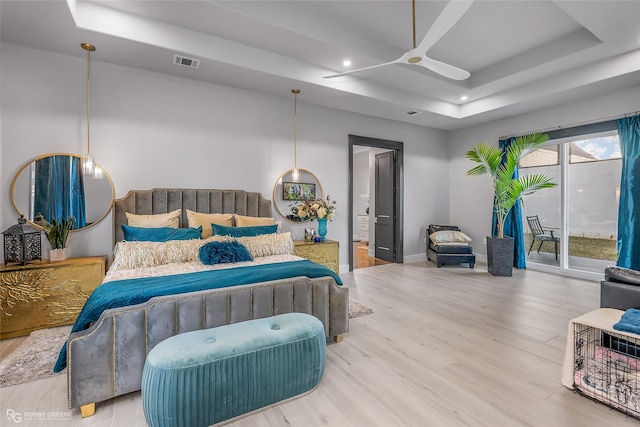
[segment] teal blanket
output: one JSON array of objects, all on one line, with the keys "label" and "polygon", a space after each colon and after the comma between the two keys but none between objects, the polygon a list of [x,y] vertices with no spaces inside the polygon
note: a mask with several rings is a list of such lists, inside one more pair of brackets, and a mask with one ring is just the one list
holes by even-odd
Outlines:
[{"label": "teal blanket", "polygon": [[[300,260],[271,264],[206,271],[165,276],[123,280],[108,282],[101,285],[90,296],[77,318],[71,332],[81,331],[89,327],[91,323],[97,321],[104,310],[143,303],[156,296],[161,296],[256,283],[301,276],[312,278],[332,276],[338,284],[342,285],[340,278],[333,270],[308,260]],[[59,372],[66,367],[66,342],[60,352],[53,372]]]}]

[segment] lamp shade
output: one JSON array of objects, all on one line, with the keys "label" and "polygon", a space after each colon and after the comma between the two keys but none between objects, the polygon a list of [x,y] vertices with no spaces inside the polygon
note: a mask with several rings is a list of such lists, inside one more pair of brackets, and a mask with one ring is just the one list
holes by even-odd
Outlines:
[{"label": "lamp shade", "polygon": [[12,263],[20,263],[24,265],[31,261],[42,259],[41,250],[41,230],[31,226],[27,222],[23,214],[21,215],[17,224],[10,227],[2,233],[4,236],[4,254],[5,264]]}]

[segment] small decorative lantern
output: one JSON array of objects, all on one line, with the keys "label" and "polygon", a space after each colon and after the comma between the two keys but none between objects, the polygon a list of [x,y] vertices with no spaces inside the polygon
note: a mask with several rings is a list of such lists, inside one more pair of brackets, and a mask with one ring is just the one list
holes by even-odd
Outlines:
[{"label": "small decorative lantern", "polygon": [[41,230],[29,225],[22,214],[18,220],[18,224],[12,226],[3,232],[4,236],[4,251],[5,265],[11,262],[25,265],[32,260],[42,260],[41,247]]}]

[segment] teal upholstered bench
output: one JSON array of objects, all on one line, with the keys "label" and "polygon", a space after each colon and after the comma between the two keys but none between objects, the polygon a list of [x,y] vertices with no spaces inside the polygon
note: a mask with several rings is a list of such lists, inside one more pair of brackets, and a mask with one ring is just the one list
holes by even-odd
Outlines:
[{"label": "teal upholstered bench", "polygon": [[144,366],[141,389],[144,412],[147,423],[152,427],[161,426],[207,426],[237,417],[314,389],[318,384],[323,374],[326,354],[326,338],[322,322],[313,316],[300,313],[289,313],[276,316],[179,334],[162,341],[149,352]]}]

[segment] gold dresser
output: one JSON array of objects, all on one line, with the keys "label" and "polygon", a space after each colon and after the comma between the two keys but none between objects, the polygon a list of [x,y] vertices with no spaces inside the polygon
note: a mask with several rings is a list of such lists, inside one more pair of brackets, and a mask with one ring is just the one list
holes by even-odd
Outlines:
[{"label": "gold dresser", "polygon": [[323,265],[331,269],[337,273],[339,273],[339,242],[337,241],[328,240],[316,243],[302,240],[303,241],[294,241],[294,255],[302,257]]},{"label": "gold dresser", "polygon": [[24,265],[0,265],[0,339],[26,335],[34,330],[72,324],[88,298],[96,287],[102,283],[106,270],[107,256],[72,258],[59,262],[37,261]]}]

